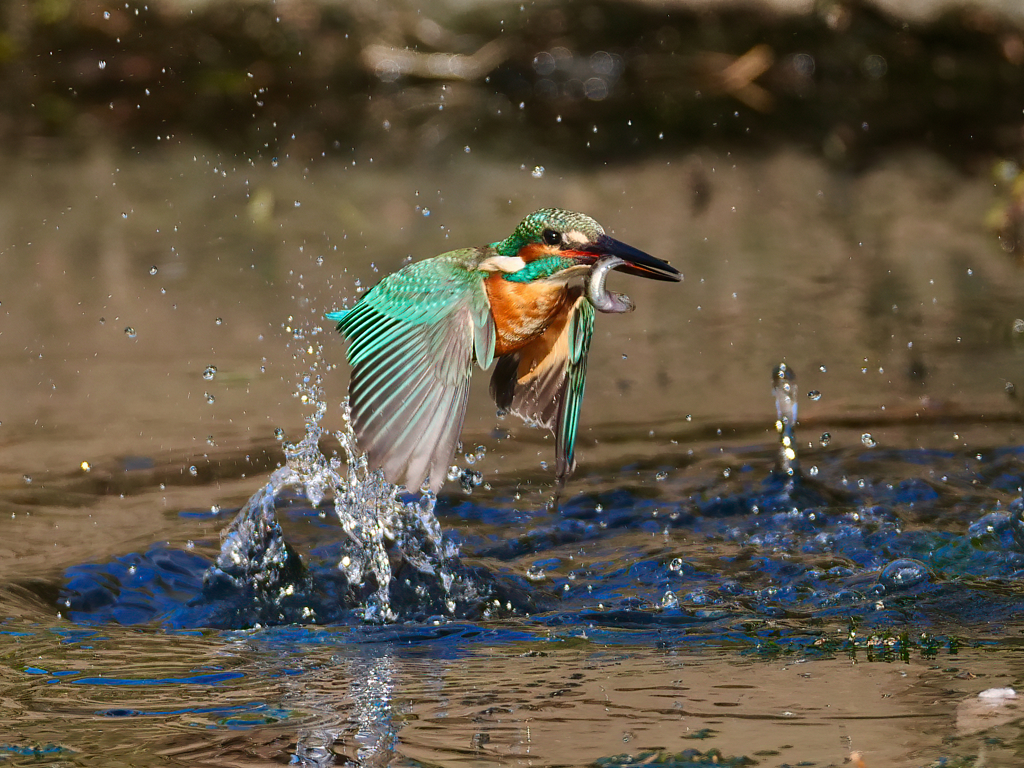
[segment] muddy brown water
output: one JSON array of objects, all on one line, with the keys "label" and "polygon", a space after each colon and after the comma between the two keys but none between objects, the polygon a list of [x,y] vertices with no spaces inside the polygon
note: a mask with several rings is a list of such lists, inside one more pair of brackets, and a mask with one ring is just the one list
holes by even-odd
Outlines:
[{"label": "muddy brown water", "polygon": [[[715,749],[768,764],[838,765],[858,750],[868,766],[915,766],[982,753],[987,765],[1013,765],[1022,739],[1013,709],[976,707],[978,692],[1019,682],[1018,628],[1004,626],[999,643],[900,659],[767,657],[742,655],[724,637],[701,648],[667,648],[623,630],[547,632],[498,621],[494,640],[349,643],[350,628],[237,632],[176,632],[154,627],[79,627],[58,614],[55,591],[66,568],[145,550],[155,542],[213,552],[226,517],[180,513],[239,506],[282,459],[274,430],[298,437],[308,409],[293,393],[322,343],[331,420],[346,386],[342,344],[329,329],[310,337],[320,318],[405,261],[504,237],[526,212],[551,204],[590,212],[616,237],[670,261],[686,275],[680,286],[614,276],[612,286],[635,299],[635,314],[598,318],[582,417],[576,490],[618,487],[641,465],[685,466],[689,450],[708,456],[719,446],[771,446],[775,441],[770,369],[783,360],[797,371],[801,395],[800,450],[812,465],[827,431],[831,449],[857,447],[866,433],[879,449],[925,448],[965,453],[1020,445],[1024,372],[1024,278],[1019,255],[1005,253],[983,222],[1002,194],[986,174],[966,175],[925,152],[894,153],[856,176],[792,148],[760,156],[707,150],[588,170],[489,160],[471,152],[400,169],[239,156],[184,143],[138,154],[96,147],[83,156],[4,157],[0,207],[0,609],[1,760],[61,765],[278,764],[299,753],[308,763],[577,765],[619,754]],[[553,443],[537,432],[497,418],[478,373],[463,440],[489,449],[480,470],[498,495],[528,478],[522,508],[543,507]],[[721,471],[710,459],[698,472]]]}]

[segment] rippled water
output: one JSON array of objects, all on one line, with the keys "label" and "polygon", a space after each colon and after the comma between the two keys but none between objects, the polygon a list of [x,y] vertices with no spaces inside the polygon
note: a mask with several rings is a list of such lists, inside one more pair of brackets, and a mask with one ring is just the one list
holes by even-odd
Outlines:
[{"label": "rippled water", "polygon": [[[565,201],[559,188],[582,189],[581,176],[478,165],[449,171],[461,182],[429,196],[430,217],[407,178],[323,168],[254,168],[189,151],[187,164],[94,159],[80,168],[81,197],[30,199],[58,171],[30,162],[14,167],[25,202],[5,190],[4,259],[0,261],[0,354],[8,374],[0,403],[0,605],[1,764],[79,765],[292,763],[606,765],[646,762],[740,765],[1017,765],[1024,745],[1014,698],[983,692],[1020,685],[1023,439],[1015,382],[1021,365],[1022,275],[978,223],[992,201],[987,184],[920,157],[852,179],[805,158],[682,157],[586,177],[588,196]],[[634,316],[599,319],[580,439],[580,470],[557,505],[552,502],[552,440],[494,414],[483,392],[476,390],[458,464],[481,482],[450,483],[431,508],[357,474],[358,486],[391,511],[386,531],[330,491],[346,487],[342,360],[343,342],[315,331],[321,314],[389,270],[452,244],[489,241],[515,209],[553,201],[594,213],[620,237],[680,265],[687,278],[673,298],[631,282]],[[676,168],[701,169],[716,184],[711,210],[674,214],[645,191],[674,182]],[[269,223],[250,218],[244,189],[263,188],[278,203]],[[500,173],[515,205],[471,192]],[[379,543],[378,558],[357,562],[351,535]],[[221,534],[241,512],[254,525],[222,542]],[[394,574],[385,604],[377,577]],[[782,359],[796,380],[771,374]],[[623,187],[639,202],[619,208]]]}]

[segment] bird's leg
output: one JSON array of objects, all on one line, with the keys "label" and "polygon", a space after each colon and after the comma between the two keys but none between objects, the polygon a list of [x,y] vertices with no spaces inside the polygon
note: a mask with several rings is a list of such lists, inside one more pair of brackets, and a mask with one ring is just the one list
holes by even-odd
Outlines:
[{"label": "bird's leg", "polygon": [[596,261],[589,272],[586,279],[586,295],[591,304],[599,311],[605,313],[626,313],[632,311],[635,307],[632,301],[626,295],[608,291],[605,286],[607,275],[610,271],[627,262],[616,256],[604,256]]}]

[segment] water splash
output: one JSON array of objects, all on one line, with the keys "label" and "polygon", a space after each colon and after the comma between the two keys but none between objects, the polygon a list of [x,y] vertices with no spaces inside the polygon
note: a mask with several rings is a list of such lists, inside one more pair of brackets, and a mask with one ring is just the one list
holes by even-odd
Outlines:
[{"label": "water splash", "polygon": [[797,391],[795,371],[785,363],[781,363],[772,371],[773,391],[777,413],[776,428],[780,437],[779,472],[794,480],[799,474],[799,468],[795,446],[795,427],[797,420]]},{"label": "water splash", "polygon": [[[290,492],[304,497],[314,509],[330,500],[346,538],[337,568],[352,587],[376,586],[362,607],[362,619],[373,622],[393,621],[398,617],[393,609],[389,590],[395,566],[405,563],[438,581],[450,614],[456,605],[451,595],[457,546],[444,539],[434,512],[436,497],[428,492],[412,502],[399,499],[400,488],[387,482],[380,471],[370,471],[366,457],[356,446],[347,399],[341,403],[345,426],[335,433],[343,456],[327,456],[319,445],[326,432],[320,423],[328,411],[317,363],[302,377],[295,396],[314,410],[305,420],[305,434],[298,442],[284,442],[285,465],[274,472],[264,486],[251,497],[222,535],[222,548],[216,562],[203,580],[210,585],[226,578],[235,589],[255,589],[266,599],[281,602],[311,586],[299,556],[287,545],[275,514],[275,502]],[[319,357],[319,346],[309,345],[306,349]]]}]

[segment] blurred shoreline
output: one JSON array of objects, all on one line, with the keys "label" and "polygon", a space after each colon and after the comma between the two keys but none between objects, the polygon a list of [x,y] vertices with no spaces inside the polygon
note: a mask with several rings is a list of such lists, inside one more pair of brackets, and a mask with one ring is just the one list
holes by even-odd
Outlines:
[{"label": "blurred shoreline", "polygon": [[81,152],[96,140],[137,148],[194,139],[259,156],[402,164],[425,153],[457,151],[466,146],[503,158],[542,145],[551,157],[581,163],[619,162],[701,146],[762,149],[794,144],[854,170],[871,164],[887,149],[921,145],[968,167],[982,157],[1019,154],[1024,142],[1024,6],[1003,0],[958,7],[937,0],[876,4],[859,0],[746,4],[698,1],[663,4],[601,0],[597,2],[436,4],[424,10],[403,2],[177,2],[123,3],[14,0],[0,15],[0,142],[23,153]]}]

